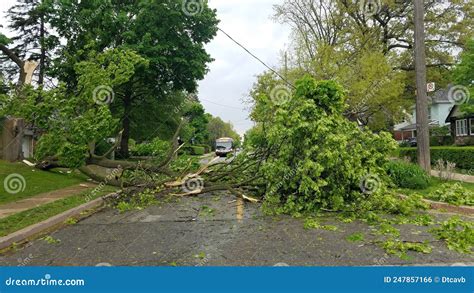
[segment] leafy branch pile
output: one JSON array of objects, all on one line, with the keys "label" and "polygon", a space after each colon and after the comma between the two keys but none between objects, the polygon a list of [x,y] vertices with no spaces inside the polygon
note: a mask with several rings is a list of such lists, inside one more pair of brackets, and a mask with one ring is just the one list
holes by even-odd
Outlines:
[{"label": "leafy branch pile", "polygon": [[345,108],[345,97],[343,89],[334,81],[324,81],[318,82],[308,76],[296,82],[296,88],[289,101],[277,106],[265,90],[254,93],[256,104],[252,115],[259,123],[258,127],[251,136],[252,148],[256,150],[267,149],[268,155],[262,165],[261,172],[267,183],[265,196],[268,208],[277,207],[273,212],[282,213],[300,213],[316,211],[321,209],[334,210],[375,209],[383,197],[387,196],[386,187],[388,182],[383,166],[387,163],[389,154],[397,146],[389,134],[382,132],[378,134],[363,129],[343,116]]}]

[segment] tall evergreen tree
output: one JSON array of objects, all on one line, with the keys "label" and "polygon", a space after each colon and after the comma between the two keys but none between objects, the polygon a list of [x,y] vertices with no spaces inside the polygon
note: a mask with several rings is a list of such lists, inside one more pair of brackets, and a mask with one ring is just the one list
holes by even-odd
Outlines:
[{"label": "tall evergreen tree", "polygon": [[49,67],[54,48],[59,44],[58,38],[52,34],[48,23],[52,12],[53,0],[18,0],[16,4],[8,10],[9,29],[13,31],[15,35],[11,39],[13,45],[12,49],[21,60],[32,60],[38,62],[39,66],[36,72],[38,85],[43,85],[48,67]]}]

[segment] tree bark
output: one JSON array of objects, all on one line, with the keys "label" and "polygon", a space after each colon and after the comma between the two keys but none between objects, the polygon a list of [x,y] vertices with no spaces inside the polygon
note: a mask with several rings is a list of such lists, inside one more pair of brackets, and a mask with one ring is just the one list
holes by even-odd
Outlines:
[{"label": "tree bark", "polygon": [[431,167],[428,116],[428,106],[426,74],[426,57],[425,46],[424,17],[424,7],[423,0],[414,0],[415,39],[415,64],[416,76],[417,96],[416,103],[417,137],[417,142],[418,164],[430,175]]},{"label": "tree bark", "polygon": [[123,131],[120,146],[120,154],[122,158],[129,158],[130,154],[129,153],[129,149],[130,129],[131,119],[130,119],[132,104],[131,98],[129,94],[127,94],[123,99],[124,115],[123,113],[122,127]]},{"label": "tree bark", "polygon": [[46,58],[45,37],[45,30],[44,17],[45,16],[41,15],[40,22],[40,52],[41,50],[40,55],[39,67],[40,65],[39,72],[38,83],[41,87],[44,83],[44,79],[46,63]]}]

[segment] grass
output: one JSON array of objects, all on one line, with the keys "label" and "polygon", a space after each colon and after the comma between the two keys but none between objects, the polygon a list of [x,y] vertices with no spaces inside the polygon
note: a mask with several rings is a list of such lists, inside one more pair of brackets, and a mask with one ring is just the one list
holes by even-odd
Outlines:
[{"label": "grass", "polygon": [[419,190],[407,189],[401,189],[402,193],[407,194],[405,195],[420,194],[426,196],[433,192],[437,190],[444,184],[448,183],[453,184],[458,183],[467,189],[474,192],[474,183],[469,183],[458,181],[451,180],[449,181],[445,181],[440,179],[436,177],[432,177],[430,186],[427,188]]},{"label": "grass", "polygon": [[[36,223],[40,222],[70,209],[85,203],[86,201],[86,197],[90,196],[93,189],[90,189],[80,194],[76,195],[44,205],[25,211],[15,214],[0,220],[0,237],[4,236]],[[110,186],[106,186],[101,191],[96,193],[92,198],[87,198],[91,200],[115,191],[118,189]]]},{"label": "grass", "polygon": [[442,180],[436,177],[432,177],[430,181],[430,186],[424,189],[419,190],[409,189],[400,189],[401,193],[409,196],[413,195],[418,194],[427,199],[446,202],[453,205],[465,205],[472,206],[474,202],[474,198],[472,196],[474,193],[474,184],[458,181],[454,181],[452,180],[448,181]]},{"label": "grass", "polygon": [[[87,178],[80,173],[72,172],[69,174],[62,174],[57,171],[42,171],[28,166],[22,163],[9,163],[4,161],[0,161],[0,204],[3,204],[31,197],[43,193],[64,188],[84,182]],[[6,177],[12,174],[18,174],[25,178],[23,182],[18,181],[21,185],[16,186],[12,186],[15,191],[18,186],[19,193],[13,194],[5,191]],[[14,184],[11,180],[10,184]]]}]

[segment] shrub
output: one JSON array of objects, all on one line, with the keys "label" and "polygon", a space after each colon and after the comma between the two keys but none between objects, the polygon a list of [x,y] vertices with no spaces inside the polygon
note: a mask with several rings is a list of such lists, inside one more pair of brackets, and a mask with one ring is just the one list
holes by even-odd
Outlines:
[{"label": "shrub", "polygon": [[211,151],[211,147],[209,145],[203,144],[194,145],[197,147],[202,147],[204,149],[204,153],[210,153]]},{"label": "shrub", "polygon": [[[458,168],[469,170],[474,168],[474,147],[431,147],[431,160],[434,165],[440,159],[451,162],[455,163]],[[399,148],[399,156],[403,158],[404,157],[409,157],[414,163],[417,159],[417,148]]]},{"label": "shrub", "polygon": [[423,189],[427,188],[430,184],[430,178],[422,168],[417,165],[405,162],[399,161],[391,161],[386,164],[386,171],[388,175],[392,180],[394,184],[401,188],[418,189]]},{"label": "shrub", "polygon": [[160,138],[155,138],[152,142],[148,143],[137,144],[131,147],[130,151],[133,156],[143,156],[164,157],[168,152],[170,148],[171,147],[169,142],[158,139]]},{"label": "shrub", "polygon": [[204,155],[205,153],[205,148],[200,146],[192,146],[191,148],[193,156],[194,155]]},{"label": "shrub", "polygon": [[433,146],[450,146],[454,144],[454,138],[451,136],[431,136],[430,139],[430,145]]}]

